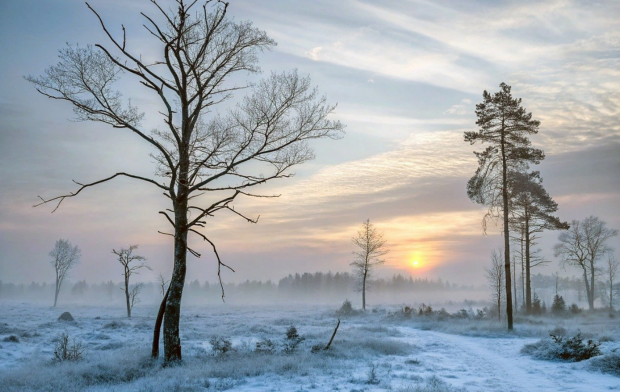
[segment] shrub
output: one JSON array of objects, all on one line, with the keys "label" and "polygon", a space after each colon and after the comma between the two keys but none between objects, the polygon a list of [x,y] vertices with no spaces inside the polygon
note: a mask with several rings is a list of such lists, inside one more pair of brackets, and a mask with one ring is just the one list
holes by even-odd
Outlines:
[{"label": "shrub", "polygon": [[608,373],[620,377],[620,354],[614,352],[595,358],[591,361],[590,366],[593,370],[596,370],[604,373]]},{"label": "shrub", "polygon": [[269,339],[263,339],[263,340],[256,342],[256,347],[255,351],[258,353],[267,354],[273,353],[275,350],[275,344]]},{"label": "shrub", "polygon": [[59,362],[68,361],[78,361],[82,359],[84,351],[85,350],[83,346],[81,341],[75,341],[75,338],[70,344],[69,339],[69,335],[65,333],[61,333],[57,338],[55,343],[54,354],[54,360]]},{"label": "shrub", "polygon": [[372,364],[369,370],[367,379],[365,382],[366,384],[375,385],[379,384],[379,380],[376,373],[376,368],[375,364]]},{"label": "shrub", "polygon": [[291,353],[295,351],[297,347],[301,342],[306,339],[299,335],[295,326],[291,325],[287,330],[284,351],[287,353]]},{"label": "shrub", "polygon": [[533,315],[538,315],[542,314],[542,309],[541,302],[537,294],[535,293],[534,293],[532,301],[532,304],[531,311]]},{"label": "shrub", "polygon": [[211,346],[212,352],[217,355],[225,354],[228,352],[232,351],[232,344],[230,340],[222,337],[214,336],[210,338],[209,342]]},{"label": "shrub", "polygon": [[423,303],[422,303],[419,308],[418,314],[421,316],[423,315],[426,316],[432,315],[433,311],[432,307],[429,304],[428,306]]},{"label": "shrub", "polygon": [[551,307],[551,311],[552,313],[557,315],[562,314],[566,311],[566,305],[564,300],[562,296],[556,294],[554,297],[553,302]]},{"label": "shrub", "polygon": [[3,341],[4,342],[20,343],[18,342],[20,341],[19,338],[15,335],[11,335],[9,336],[4,338]]},{"label": "shrub", "polygon": [[574,362],[585,360],[601,354],[599,347],[601,344],[590,339],[585,344],[580,333],[572,337],[567,337],[551,334],[551,339],[544,339],[536,343],[525,345],[521,351],[522,353],[530,355],[537,359],[550,360],[562,360]]},{"label": "shrub", "polygon": [[578,307],[579,306],[574,303],[569,307],[569,311],[573,314],[577,314],[581,313],[582,309]]},{"label": "shrub", "polygon": [[340,309],[336,311],[336,314],[340,316],[351,316],[357,314],[357,312],[352,306],[352,304],[347,298],[343,303]]}]

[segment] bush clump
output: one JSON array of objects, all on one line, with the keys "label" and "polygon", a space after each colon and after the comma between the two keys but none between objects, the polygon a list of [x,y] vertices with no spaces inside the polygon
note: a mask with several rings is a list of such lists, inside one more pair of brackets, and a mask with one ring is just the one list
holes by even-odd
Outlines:
[{"label": "bush clump", "polygon": [[297,347],[301,342],[305,340],[305,338],[299,335],[295,326],[291,325],[287,330],[286,334],[286,338],[284,346],[284,351],[287,353],[291,353],[295,351]]},{"label": "bush clump", "polygon": [[69,335],[65,333],[61,333],[56,339],[55,343],[54,352],[54,361],[60,362],[69,361],[78,361],[83,358],[83,354],[85,350],[81,341],[76,341],[75,339],[70,343],[69,339]]},{"label": "bush clump", "polygon": [[343,303],[341,307],[336,311],[336,315],[341,316],[351,316],[355,315],[359,313],[359,311],[354,309],[351,302],[347,299],[343,302]]},{"label": "bush clump", "polygon": [[570,305],[569,310],[572,314],[577,314],[581,313],[582,309],[577,305],[574,303]]},{"label": "bush clump", "polygon": [[216,336],[212,336],[209,340],[213,354],[220,355],[225,354],[232,351],[232,344],[230,340],[222,337]]},{"label": "bush clump", "polygon": [[269,339],[264,339],[257,342],[256,341],[256,345],[255,352],[263,354],[270,354],[275,352],[276,348],[276,347],[273,341]]},{"label": "bush clump", "polygon": [[523,354],[528,354],[537,359],[548,360],[561,360],[575,362],[586,360],[601,354],[600,347],[600,343],[589,339],[585,344],[580,332],[572,337],[567,337],[550,334],[551,339],[544,339],[536,343],[525,345],[521,351]]},{"label": "bush clump", "polygon": [[601,372],[611,374],[620,377],[620,353],[613,352],[608,354],[595,358],[591,361],[590,366],[593,370],[596,370]]},{"label": "bush clump", "polygon": [[553,302],[551,308],[551,312],[555,315],[560,315],[566,312],[566,305],[564,300],[562,296],[556,294],[554,297]]}]

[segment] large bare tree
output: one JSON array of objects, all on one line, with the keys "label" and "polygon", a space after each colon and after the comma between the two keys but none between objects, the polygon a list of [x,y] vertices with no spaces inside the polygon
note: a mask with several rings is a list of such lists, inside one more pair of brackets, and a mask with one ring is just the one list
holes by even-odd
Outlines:
[{"label": "large bare tree", "polygon": [[510,231],[509,227],[510,207],[509,202],[510,188],[509,177],[510,173],[527,169],[530,163],[537,164],[544,158],[544,153],[540,150],[532,148],[528,135],[538,133],[539,121],[532,119],[532,114],[527,112],[521,105],[521,99],[512,98],[510,86],[501,83],[499,92],[491,94],[485,90],[483,94],[483,102],[476,105],[478,132],[465,132],[464,139],[472,145],[479,142],[490,144],[481,152],[474,152],[478,160],[479,166],[474,175],[467,183],[467,193],[470,199],[479,204],[487,206],[488,210],[483,221],[483,227],[486,232],[486,220],[503,218],[505,280],[507,325],[509,330],[513,330],[513,318],[511,284],[510,251]]},{"label": "large bare tree", "polygon": [[[232,203],[240,196],[275,196],[255,194],[251,189],[268,181],[291,176],[290,168],[314,158],[308,140],[340,137],[343,127],[340,122],[328,119],[334,108],[311,85],[310,78],[299,76],[296,71],[271,74],[261,81],[249,86],[239,84],[239,77],[230,80],[235,73],[253,74],[259,72],[258,54],[273,47],[277,43],[247,21],[236,21],[228,16],[228,2],[208,0],[203,5],[176,0],[174,8],[167,10],[156,1],[151,2],[157,12],[156,18],[143,13],[145,29],[154,40],[149,47],[148,61],[127,41],[124,26],[119,35],[113,34],[99,14],[88,3],[110,44],[81,47],[71,45],[60,51],[60,63],[48,68],[42,77],[27,77],[43,95],[72,104],[78,120],[101,122],[131,132],[151,147],[157,166],[153,178],[120,171],[97,181],[81,183],[76,191],[42,201],[60,203],[88,188],[119,177],[126,177],[149,184],[169,198],[169,208],[159,212],[171,226],[170,232],[161,232],[174,238],[173,270],[169,287],[160,308],[154,332],[153,356],[158,356],[159,326],[163,319],[164,361],[168,363],[182,358],[179,324],[188,253],[198,257],[200,253],[187,245],[190,234],[206,242],[212,249],[218,262],[218,278],[222,267],[229,267],[221,261],[215,245],[203,230],[207,220],[220,211],[235,214],[250,222],[257,222],[233,208]],[[144,114],[115,87],[121,77],[128,83],[133,80],[160,101],[161,126],[149,132],[142,124]],[[246,87],[251,91],[227,112],[216,112],[217,105],[233,97],[233,93]]]},{"label": "large bare tree", "polygon": [[351,265],[361,284],[362,300],[362,309],[366,310],[366,296],[367,282],[371,277],[374,270],[386,261],[380,258],[389,252],[388,251],[383,233],[379,232],[369,220],[362,223],[362,227],[358,232],[356,236],[351,239],[357,248],[353,253],[355,257]]},{"label": "large bare tree", "polygon": [[606,241],[619,234],[617,230],[606,227],[607,223],[594,216],[590,216],[581,221],[573,220],[568,230],[561,232],[558,238],[558,242],[554,248],[556,257],[560,256],[562,265],[568,265],[579,268],[583,275],[589,309],[593,311],[596,297],[595,280],[602,273],[601,268],[601,259],[611,251]]},{"label": "large bare tree", "polygon": [[118,251],[114,249],[112,251],[118,258],[119,263],[123,266],[124,284],[123,290],[126,298],[127,317],[131,319],[131,311],[142,288],[141,284],[134,285],[130,290],[130,283],[129,285],[130,276],[134,274],[138,274],[140,269],[145,268],[151,270],[151,269],[145,262],[146,258],[140,255],[133,254],[134,250],[138,249],[138,245],[130,245],[129,248],[122,248]]},{"label": "large bare tree", "polygon": [[55,270],[56,279],[55,282],[55,290],[54,307],[56,307],[58,298],[62,283],[68,275],[70,269],[78,263],[81,255],[81,251],[76,244],[74,247],[69,240],[60,239],[55,242],[54,248],[50,251],[49,256],[52,258],[51,263]]}]

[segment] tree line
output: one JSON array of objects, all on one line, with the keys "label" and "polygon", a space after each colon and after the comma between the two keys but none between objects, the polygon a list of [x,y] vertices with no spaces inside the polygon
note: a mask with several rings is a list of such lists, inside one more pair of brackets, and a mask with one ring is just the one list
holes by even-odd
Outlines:
[{"label": "tree line", "polygon": [[[249,299],[253,296],[260,296],[266,298],[291,298],[308,300],[308,293],[314,298],[328,298],[341,295],[337,298],[345,298],[358,290],[358,280],[355,275],[347,272],[317,272],[290,274],[276,282],[271,281],[249,280],[239,283],[225,283],[224,288],[228,296]],[[435,292],[456,291],[472,291],[481,289],[472,285],[460,285],[439,279],[415,278],[396,274],[389,278],[372,279],[368,283],[369,289],[375,293]],[[98,283],[89,283],[83,280],[66,284],[63,294],[74,298],[122,301],[126,299],[124,289],[126,283],[109,281]],[[45,300],[49,299],[55,285],[46,283],[15,284],[0,281],[0,298],[11,299],[36,298]],[[186,283],[186,294],[194,299],[211,300],[219,300],[221,288],[218,282],[200,281],[195,279]],[[157,281],[141,282],[141,293],[150,298],[161,298],[161,283]]]}]

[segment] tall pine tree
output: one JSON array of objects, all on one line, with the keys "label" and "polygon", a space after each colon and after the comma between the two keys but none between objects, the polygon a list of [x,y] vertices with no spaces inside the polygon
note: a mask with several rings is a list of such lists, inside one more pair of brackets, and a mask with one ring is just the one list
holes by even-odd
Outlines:
[{"label": "tall pine tree", "polygon": [[532,148],[528,135],[537,133],[540,122],[532,119],[532,114],[527,112],[521,105],[521,99],[512,98],[510,86],[501,83],[499,92],[494,94],[484,91],[482,103],[476,105],[478,132],[465,132],[464,139],[472,145],[476,143],[489,144],[482,152],[474,152],[478,160],[479,166],[474,175],[467,183],[467,193],[470,199],[477,203],[488,206],[488,211],[482,222],[486,232],[486,220],[503,218],[505,283],[507,309],[506,309],[508,329],[513,330],[513,311],[512,306],[509,223],[510,212],[509,197],[509,173],[526,170],[530,163],[537,164],[545,157],[543,151]]},{"label": "tall pine tree", "polygon": [[527,313],[531,313],[532,306],[531,285],[531,268],[545,261],[535,262],[531,250],[537,238],[537,234],[545,230],[565,230],[569,228],[568,223],[560,221],[558,217],[552,215],[558,210],[558,205],[549,195],[542,185],[542,179],[538,171],[529,173],[515,172],[509,174],[511,186],[511,198],[510,202],[511,210],[510,225],[512,230],[521,233],[524,246],[525,274],[525,307]]}]

